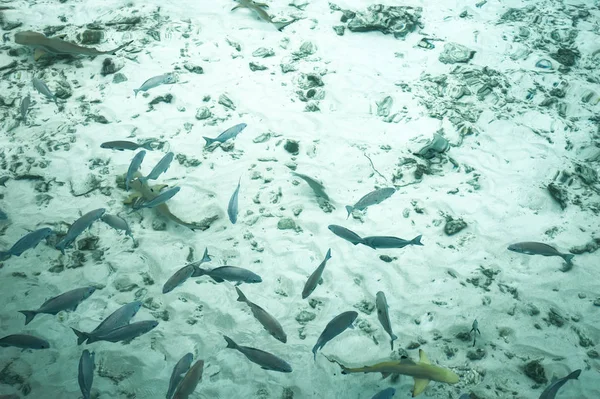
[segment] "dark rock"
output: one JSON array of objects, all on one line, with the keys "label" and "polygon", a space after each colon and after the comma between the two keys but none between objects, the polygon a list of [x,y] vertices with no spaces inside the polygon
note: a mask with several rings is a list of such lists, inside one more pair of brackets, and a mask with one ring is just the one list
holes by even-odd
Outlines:
[{"label": "dark rock", "polygon": [[550,53],[549,56],[561,64],[567,67],[574,66],[576,62],[577,58],[579,58],[580,54],[578,50],[574,50],[565,48],[561,48],[555,53]]},{"label": "dark rock", "polygon": [[88,45],[99,44],[103,37],[103,31],[99,30],[95,30],[87,29],[79,35],[79,39],[81,44],[84,45]]},{"label": "dark rock", "polygon": [[465,222],[461,219],[454,219],[450,217],[448,217],[444,230],[445,233],[450,236],[456,234],[462,230],[467,227],[467,223]]},{"label": "dark rock", "polygon": [[342,23],[346,17],[349,21],[347,26],[349,30],[355,32],[380,31],[386,34],[393,34],[395,38],[403,38],[410,32],[414,31],[420,23],[420,19],[422,8],[417,6],[417,8],[404,6],[385,6],[380,4],[376,4],[368,7],[365,12],[358,12],[351,18],[351,12],[345,12],[342,18]]},{"label": "dark rock", "polygon": [[192,73],[199,74],[203,74],[204,72],[202,67],[200,66],[189,64],[185,64],[184,67],[187,70]]},{"label": "dark rock", "polygon": [[299,152],[299,144],[297,141],[288,139],[284,145],[284,149],[288,152],[294,155],[297,155]]},{"label": "dark rock", "polygon": [[527,363],[524,367],[524,373],[530,378],[539,384],[546,384],[548,381],[543,367],[538,360]]},{"label": "dark rock", "polygon": [[110,74],[114,74],[116,72],[121,69],[115,64],[111,58],[105,58],[103,62],[101,70],[101,74],[102,76],[106,76]]},{"label": "dark rock", "polygon": [[568,191],[560,185],[554,183],[550,183],[547,187],[548,191],[553,199],[560,205],[563,210],[567,207],[568,201]]},{"label": "dark rock", "polygon": [[249,65],[250,70],[254,72],[255,71],[260,71],[269,69],[266,66],[252,62],[250,62]]}]

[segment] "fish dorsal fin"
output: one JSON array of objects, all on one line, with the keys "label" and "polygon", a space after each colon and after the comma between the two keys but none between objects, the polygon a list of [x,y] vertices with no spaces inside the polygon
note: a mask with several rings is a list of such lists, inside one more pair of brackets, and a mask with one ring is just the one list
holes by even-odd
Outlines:
[{"label": "fish dorsal fin", "polygon": [[36,61],[40,59],[40,58],[46,54],[46,53],[43,49],[39,48],[36,48],[34,51],[34,61]]},{"label": "fish dorsal fin", "polygon": [[391,375],[391,373],[389,372],[383,372],[381,373],[382,375],[382,379],[385,379]]},{"label": "fish dorsal fin", "polygon": [[415,397],[423,392],[426,388],[430,380],[424,379],[419,379],[415,378],[414,381],[415,381],[413,391],[412,397]]},{"label": "fish dorsal fin", "polygon": [[419,352],[419,359],[420,363],[429,364],[430,364],[430,362],[427,356],[424,351],[420,349]]}]

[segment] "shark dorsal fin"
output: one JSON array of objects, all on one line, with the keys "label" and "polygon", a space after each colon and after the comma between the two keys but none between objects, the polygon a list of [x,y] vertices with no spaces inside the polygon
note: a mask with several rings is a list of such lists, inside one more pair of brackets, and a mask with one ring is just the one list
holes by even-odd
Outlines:
[{"label": "shark dorsal fin", "polygon": [[415,397],[423,392],[426,388],[429,382],[429,380],[425,379],[419,379],[415,378],[414,381],[415,381],[412,396]]},{"label": "shark dorsal fin", "polygon": [[420,349],[419,352],[419,361],[422,363],[426,364],[430,364],[430,362],[427,356],[424,351]]}]

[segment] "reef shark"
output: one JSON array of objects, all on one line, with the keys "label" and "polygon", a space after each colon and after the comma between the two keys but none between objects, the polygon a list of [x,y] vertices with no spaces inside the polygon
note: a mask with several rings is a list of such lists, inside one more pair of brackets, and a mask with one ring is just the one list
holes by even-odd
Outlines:
[{"label": "reef shark", "polygon": [[83,47],[56,37],[50,38],[40,33],[31,31],[23,31],[15,34],[14,41],[18,44],[34,48],[34,59],[36,61],[46,53],[59,54],[84,55],[88,55],[92,56],[106,54],[113,54],[125,47],[131,44],[133,40],[126,43],[112,50],[106,51],[100,51],[94,48]]},{"label": "reef shark", "polygon": [[402,359],[398,361],[391,361],[379,363],[371,366],[366,366],[359,368],[348,368],[337,362],[342,368],[342,374],[356,373],[361,372],[367,373],[372,372],[381,372],[384,378],[392,374],[398,374],[407,375],[413,377],[415,382],[414,385],[412,397],[415,397],[423,392],[431,380],[453,384],[459,382],[459,376],[450,370],[438,366],[432,365],[423,350],[419,350],[419,362],[415,362],[410,359]]},{"label": "reef shark", "polygon": [[239,8],[247,8],[253,11],[263,20],[272,24],[280,31],[281,31],[287,26],[291,24],[297,20],[293,19],[287,22],[274,22],[272,18],[263,8],[268,8],[268,5],[264,3],[259,3],[252,0],[237,0],[239,4],[234,7],[230,10],[233,11]]}]

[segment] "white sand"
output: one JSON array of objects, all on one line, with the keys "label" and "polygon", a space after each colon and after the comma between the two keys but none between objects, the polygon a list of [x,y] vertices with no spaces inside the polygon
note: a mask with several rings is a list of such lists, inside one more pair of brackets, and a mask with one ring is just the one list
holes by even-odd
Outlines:
[{"label": "white sand", "polygon": [[[28,156],[49,166],[18,169],[18,173],[42,174],[50,182],[49,205],[35,206],[35,182],[9,180],[0,206],[11,218],[0,245],[7,249],[30,229],[76,220],[79,213],[102,207],[127,219],[140,246],[100,222],[88,233],[99,237],[104,259],[97,263],[87,251],[85,267],[50,273],[48,268],[71,260],[45,244],[3,263],[1,278],[0,336],[27,332],[47,339],[53,347],[44,351],[0,350],[0,370],[22,376],[25,381],[9,385],[0,380],[0,393],[14,393],[25,385],[32,390],[28,398],[78,398],[77,367],[81,352],[70,326],[88,331],[143,287],[142,299],[170,317],[154,330],[126,345],[100,342],[87,346],[97,354],[93,398],[163,398],[173,366],[186,351],[206,361],[204,377],[192,398],[281,398],[284,388],[290,388],[294,398],[369,398],[385,387],[395,386],[399,398],[411,397],[412,379],[404,376],[394,385],[374,374],[344,375],[322,355],[332,356],[353,367],[390,359],[389,338],[378,323],[376,313],[359,313],[358,323],[370,323],[373,333],[350,329],[326,345],[314,363],[311,348],[330,319],[363,300],[374,303],[376,291],[386,292],[398,348],[419,340],[432,362],[451,368],[462,377],[457,386],[432,382],[422,397],[455,398],[470,390],[483,398],[537,398],[543,389],[522,373],[523,364],[540,359],[549,379],[582,368],[581,377],[563,386],[559,398],[600,398],[600,361],[590,358],[574,330],[579,330],[596,345],[600,339],[599,308],[591,304],[599,294],[598,253],[576,256],[574,269],[563,274],[560,258],[531,257],[506,251],[507,245],[520,241],[547,241],[563,251],[589,241],[598,230],[598,216],[573,204],[562,211],[544,189],[557,172],[585,159],[583,155],[596,129],[587,120],[600,106],[579,102],[584,89],[600,90],[576,68],[562,78],[571,81],[566,98],[572,131],[554,109],[522,106],[531,81],[559,82],[559,74],[531,74],[542,51],[514,61],[506,56],[520,44],[511,42],[517,30],[512,24],[495,25],[507,8],[537,4],[543,11],[557,6],[547,2],[492,0],[479,9],[474,2],[412,2],[401,5],[423,6],[423,35],[438,38],[432,51],[416,47],[422,35],[411,32],[404,41],[377,32],[336,35],[331,27],[339,24],[340,12],[330,13],[327,1],[314,1],[302,12],[282,1],[272,2],[271,13],[306,17],[280,33],[247,10],[231,11],[234,1],[114,1],[14,3],[6,18],[24,22],[18,30],[42,31],[45,26],[62,24],[58,16],[66,15],[70,39],[89,22],[102,23],[135,11],[144,21],[129,33],[108,28],[100,49],[111,49],[132,38],[140,53],[119,52],[114,58],[129,81],[119,84],[99,74],[104,57],[55,62],[45,73],[64,74],[74,90],[61,112],[31,87],[33,58],[29,56],[20,73],[2,76],[0,95],[19,99],[29,91],[36,103],[29,115],[31,126],[21,125],[5,134],[18,114],[17,107],[3,116],[2,152],[9,165]],[[399,160],[413,155],[439,128],[454,145],[460,137],[449,121],[430,118],[419,99],[425,94],[420,75],[449,73],[455,66],[438,62],[444,42],[458,42],[478,52],[468,65],[505,71],[517,101],[509,118],[495,119],[496,107],[489,101],[475,127],[480,133],[467,137],[447,154],[460,164],[459,170],[446,161],[417,184],[402,187],[392,198],[368,210],[363,221],[346,217],[344,206],[386,182],[373,172],[364,151],[390,182]],[[152,209],[130,214],[121,189],[74,198],[69,191],[70,180],[78,193],[86,190],[89,174],[103,180],[101,185],[115,187],[115,177],[125,172],[134,153],[100,149],[101,142],[128,138],[135,131],[135,140],[158,138],[169,143],[170,151],[203,161],[199,167],[184,167],[176,161],[158,181],[183,187],[169,203],[172,212],[190,222],[218,213],[222,217],[205,232],[194,232],[168,221],[166,231],[153,231],[152,222],[159,218]],[[264,331],[228,283],[215,284],[205,276],[162,296],[162,284],[185,262],[190,247],[198,260],[207,246],[215,265],[229,264],[249,268],[263,277],[263,284],[240,286],[247,296],[279,319],[289,337],[285,345]],[[25,328],[19,309],[35,309],[48,297],[88,284],[106,285],[71,313],[40,315]],[[424,246],[378,251],[347,243],[327,230],[329,224],[343,225],[362,235],[393,235],[408,239],[422,233]],[[265,371],[225,345],[223,333],[240,344],[267,350],[287,360],[295,370],[290,374]],[[299,72],[322,72],[326,98],[319,103],[320,113],[303,112],[305,105],[296,95]],[[286,163],[295,161],[298,171],[322,180],[337,209],[324,214],[307,184],[294,185]],[[205,151],[202,136],[213,137],[240,121],[249,125],[235,140],[234,151]],[[310,297],[323,303],[314,310],[300,297],[304,283],[330,247],[333,252],[320,284]],[[588,59],[600,46],[592,21],[600,15],[596,8],[587,22],[581,21],[575,44]],[[132,93],[147,79],[178,67],[179,83],[150,90],[148,97]],[[316,53],[297,63],[298,71],[282,74],[280,65],[307,40],[317,45]],[[385,123],[376,114],[376,103],[388,94],[395,98],[392,114],[406,108],[400,123]],[[226,205],[241,175],[240,214],[236,226],[227,221]],[[445,235],[443,213],[466,221],[469,227],[454,236]],[[468,331],[476,318],[482,331],[475,348],[454,336]],[[317,314],[304,328],[305,340],[299,338],[296,316],[304,310]],[[214,115],[210,124],[194,119],[197,107],[209,106]],[[560,328],[544,321],[553,307],[567,318]],[[300,141],[300,154],[294,158],[282,148],[285,138]],[[41,156],[36,148],[48,141],[71,144]],[[276,229],[280,217],[293,217],[301,231]],[[141,170],[147,174],[164,152],[147,153]],[[150,113],[147,103],[158,95],[173,94],[172,104],[158,103]],[[362,10],[372,1],[337,2],[344,9]],[[273,48],[276,56],[263,59],[250,55],[259,47]],[[117,292],[115,282],[128,280],[139,286],[130,292]],[[108,162],[105,175],[90,167],[93,157]],[[481,267],[499,272],[487,290]],[[229,111],[216,102],[223,93],[238,107]],[[134,321],[154,319],[153,308],[141,309]],[[487,352],[482,360],[470,361],[466,353],[477,348]],[[85,120],[87,113],[105,115],[110,125]],[[401,168],[405,176],[398,184],[412,183],[414,166]],[[203,66],[203,76],[186,72],[184,63]],[[265,131],[277,136],[261,144],[252,141]],[[253,73],[247,66],[252,60],[270,69]],[[531,128],[549,131],[553,143],[532,132]],[[159,29],[162,41],[153,41],[146,30]],[[534,304],[542,313],[530,317],[527,305]],[[466,183],[479,174],[479,191]],[[407,82],[413,92],[402,92],[396,82]],[[379,260],[381,253],[397,258],[389,264]],[[14,59],[1,51],[0,66]],[[518,300],[501,287],[517,289]],[[142,273],[152,277],[154,285],[145,284]],[[471,18],[457,18],[467,8]],[[240,43],[240,53],[226,42]],[[477,288],[466,279],[480,279]]]}]

